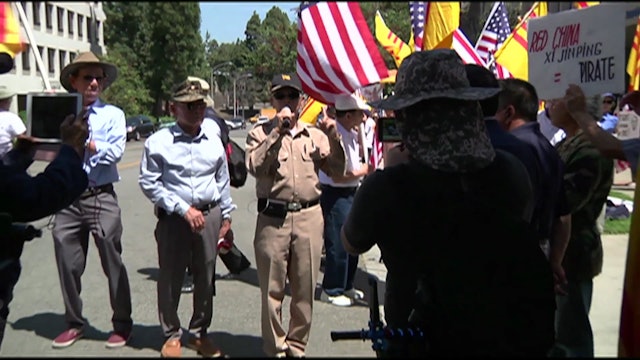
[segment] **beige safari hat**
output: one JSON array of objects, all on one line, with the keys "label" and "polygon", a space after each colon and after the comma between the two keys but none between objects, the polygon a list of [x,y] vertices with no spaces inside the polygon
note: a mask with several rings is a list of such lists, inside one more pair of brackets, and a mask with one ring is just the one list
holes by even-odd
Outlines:
[{"label": "beige safari hat", "polygon": [[109,87],[116,79],[118,75],[118,71],[115,65],[101,61],[96,55],[91,52],[84,52],[79,54],[73,61],[73,62],[65,66],[62,70],[60,76],[60,83],[68,92],[75,92],[71,85],[70,77],[78,71],[82,67],[88,65],[100,65],[103,69],[106,77],[103,83],[103,90]]}]

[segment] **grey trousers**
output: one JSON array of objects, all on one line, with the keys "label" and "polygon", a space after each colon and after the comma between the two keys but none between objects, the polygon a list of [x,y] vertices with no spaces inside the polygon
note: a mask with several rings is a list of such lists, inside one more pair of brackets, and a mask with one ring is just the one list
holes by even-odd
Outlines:
[{"label": "grey trousers", "polygon": [[100,257],[103,270],[108,280],[110,302],[113,312],[112,321],[115,332],[129,332],[132,327],[132,321],[131,314],[132,310],[130,290],[127,272],[121,257],[122,252],[121,237],[123,229],[121,219],[121,211],[118,205],[115,192],[104,192],[99,194],[78,200],[56,214],[52,232],[55,249],[55,254],[65,309],[65,317],[68,327],[81,328],[85,325],[85,320],[82,315],[81,284],[81,277],[85,269],[88,246],[89,234],[92,234]]},{"label": "grey trousers", "polygon": [[196,337],[205,336],[212,320],[213,300],[213,285],[212,281],[215,271],[218,237],[222,219],[220,207],[216,206],[205,215],[205,228],[199,233],[193,233],[184,218],[176,214],[160,216],[155,229],[155,236],[157,243],[159,267],[159,278],[157,284],[158,308],[160,322],[165,339],[180,338],[182,334],[180,320],[177,313],[186,266],[190,264],[194,282],[193,303],[193,312],[189,325],[189,332]]}]

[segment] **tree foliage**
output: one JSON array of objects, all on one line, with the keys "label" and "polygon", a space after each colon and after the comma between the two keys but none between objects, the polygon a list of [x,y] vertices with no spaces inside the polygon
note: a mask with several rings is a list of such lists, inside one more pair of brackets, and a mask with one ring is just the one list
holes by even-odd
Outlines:
[{"label": "tree foliage", "polygon": [[[129,111],[142,112],[148,111],[156,115],[162,115],[162,105],[169,97],[172,86],[189,75],[195,75],[211,81],[229,98],[233,96],[234,79],[237,79],[235,88],[239,103],[252,106],[254,102],[263,102],[269,99],[268,84],[273,74],[296,71],[297,43],[297,20],[290,21],[287,15],[298,10],[294,2],[290,9],[281,9],[273,5],[262,20],[255,10],[245,25],[244,38],[228,43],[221,43],[207,33],[203,40],[200,35],[200,10],[197,2],[186,3],[104,2],[104,9],[107,15],[105,26],[105,40],[110,60],[118,65],[121,73],[119,81],[114,84],[108,95],[113,102]],[[408,2],[360,2],[361,9],[373,35],[375,13],[379,10],[388,27],[408,45],[411,34]],[[471,43],[475,43],[491,10],[493,2],[462,2],[460,24]],[[506,2],[512,29],[533,2]],[[378,44],[376,49],[383,57],[388,68],[393,69],[395,65],[393,58]],[[218,66],[231,61],[230,66]],[[249,72],[251,77],[241,76]]]}]

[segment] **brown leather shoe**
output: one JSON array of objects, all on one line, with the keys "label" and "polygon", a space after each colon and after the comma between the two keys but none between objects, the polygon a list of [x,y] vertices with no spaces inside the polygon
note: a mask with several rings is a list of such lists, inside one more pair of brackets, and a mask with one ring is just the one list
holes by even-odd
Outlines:
[{"label": "brown leather shoe", "polygon": [[207,337],[202,338],[198,338],[191,336],[188,341],[187,347],[194,350],[198,352],[198,354],[204,357],[221,357],[222,353],[218,347],[214,345],[212,341]]},{"label": "brown leather shoe", "polygon": [[181,348],[181,344],[179,339],[168,339],[164,344],[161,350],[161,357],[166,358],[172,357],[173,358],[181,357],[182,353]]}]

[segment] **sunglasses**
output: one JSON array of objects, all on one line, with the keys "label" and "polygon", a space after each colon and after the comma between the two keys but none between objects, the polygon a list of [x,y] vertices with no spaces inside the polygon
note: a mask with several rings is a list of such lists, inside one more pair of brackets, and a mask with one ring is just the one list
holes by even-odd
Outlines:
[{"label": "sunglasses", "polygon": [[298,99],[300,95],[299,92],[291,92],[287,93],[281,92],[280,93],[276,93],[273,95],[275,99],[280,100],[284,100],[282,99],[287,98],[293,100],[294,100]]},{"label": "sunglasses", "polygon": [[189,111],[193,111],[194,109],[198,109],[198,110],[206,107],[206,103],[202,101],[194,101],[196,102],[192,102],[186,103],[186,106]]},{"label": "sunglasses", "polygon": [[86,75],[81,78],[87,82],[91,82],[95,79],[98,82],[100,82],[104,80],[106,78],[103,76],[98,76]]},{"label": "sunglasses", "polygon": [[611,100],[603,100],[603,104],[613,104],[613,101]]}]

